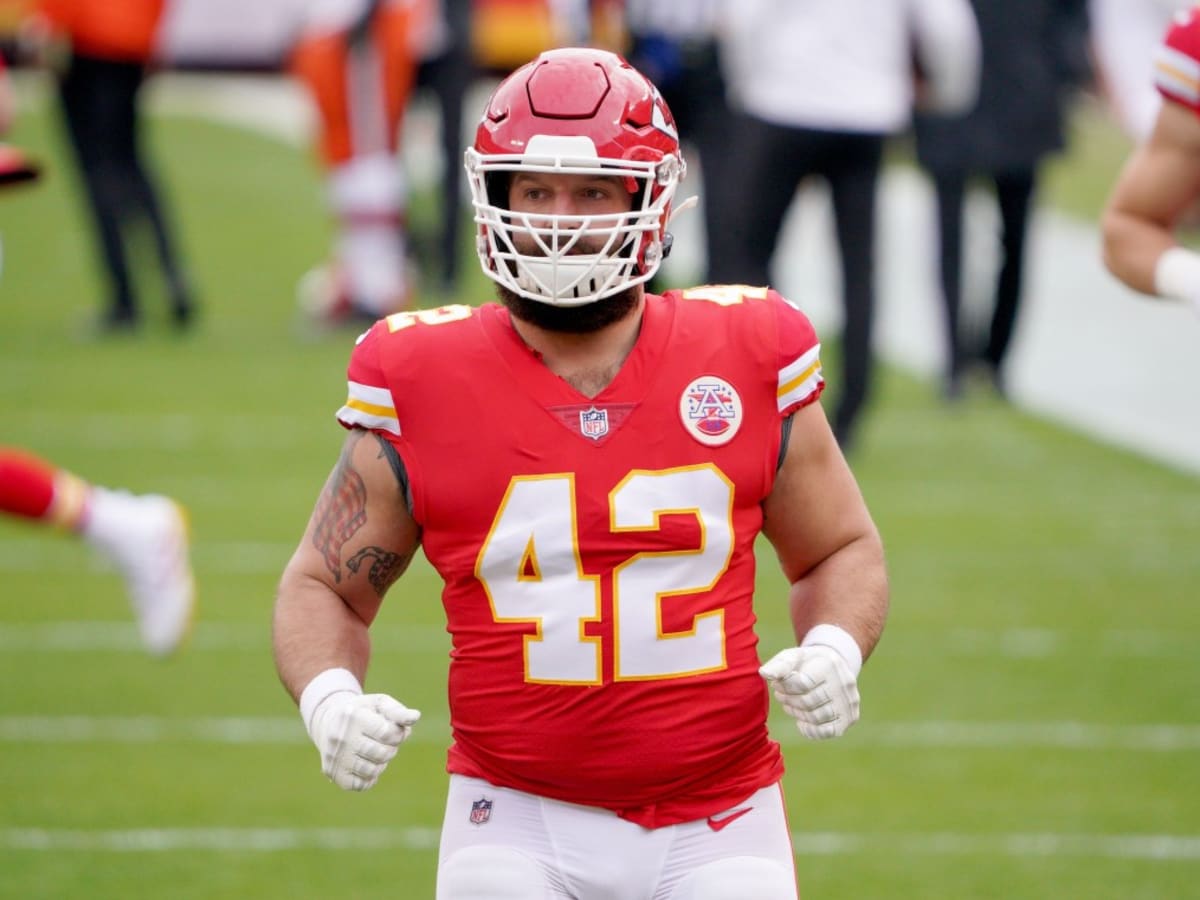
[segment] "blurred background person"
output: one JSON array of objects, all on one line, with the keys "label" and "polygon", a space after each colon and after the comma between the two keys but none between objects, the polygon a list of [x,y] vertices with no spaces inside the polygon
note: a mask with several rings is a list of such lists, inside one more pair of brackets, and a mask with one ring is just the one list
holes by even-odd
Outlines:
[{"label": "blurred background person", "polygon": [[0,53],[0,138],[6,133],[12,125],[16,111],[16,101],[3,55]]},{"label": "blurred background person", "polygon": [[[541,51],[564,42],[566,38],[558,6],[564,0],[469,0],[471,25],[471,54],[482,70],[501,77],[524,63]],[[568,14],[575,15],[568,8]]]},{"label": "blurred background person", "polygon": [[[152,654],[165,655],[179,648],[190,628],[195,600],[186,513],[176,501],[156,494],[136,495],[95,485],[27,450],[0,444],[0,514],[58,528],[80,536],[112,563],[123,576],[144,645]],[[18,152],[0,143],[0,190],[37,177],[37,169]],[[5,64],[0,58],[0,138],[11,125],[16,109]]]},{"label": "blurred background person", "polygon": [[422,283],[445,297],[454,297],[459,287],[461,268],[460,251],[464,196],[462,180],[456,174],[461,158],[464,101],[469,90],[480,79],[505,76],[539,52],[561,45],[586,44],[622,50],[623,0],[427,0],[431,8],[417,37],[418,59],[416,90],[431,92],[439,113],[438,142],[443,171],[437,188],[438,230],[432,241],[419,232],[411,235],[419,245],[417,257],[428,270]]},{"label": "blurred background person", "polygon": [[503,78],[541,52],[557,47],[588,45],[613,50],[623,49],[624,34],[623,9],[626,0],[469,0],[471,51],[480,71],[496,78]]},{"label": "blurred background person", "polygon": [[741,181],[730,169],[733,147],[725,82],[720,63],[717,31],[726,0],[625,0],[625,17],[629,46],[626,57],[656,85],[674,114],[682,142],[689,146],[689,170],[697,161],[703,187],[699,194],[705,233],[704,249],[705,271],[703,280],[711,282],[711,261],[722,251],[722,226],[728,219],[727,206]]},{"label": "blurred background person", "polygon": [[137,299],[133,274],[135,231],[149,225],[169,303],[171,322],[182,329],[194,322],[196,302],[179,253],[173,225],[143,149],[139,95],[157,51],[157,41],[165,0],[38,0],[22,32],[40,58],[54,63],[66,131],[82,180],[103,260],[109,291],[108,305],[98,323],[101,332],[130,331],[140,324],[142,313]]},{"label": "blurred background person", "polygon": [[1179,244],[1175,235],[1200,199],[1200,8],[1194,7],[1178,14],[1157,50],[1154,83],[1163,100],[1148,139],[1137,146],[1124,167],[1110,195],[1102,218],[1104,262],[1110,272],[1131,288],[1145,294],[1187,302],[1200,314],[1200,253]]},{"label": "blurred background person", "polygon": [[[920,112],[915,116],[916,156],[933,181],[937,198],[939,275],[944,314],[945,362],[943,394],[950,401],[962,396],[964,372],[973,364],[981,365],[999,392],[1004,393],[1003,367],[1010,346],[1022,298],[1029,217],[1035,205],[1037,178],[1043,160],[1065,147],[1064,117],[1071,91],[1089,82],[1087,0],[970,0],[979,25],[982,55],[978,102],[967,114],[951,116]],[[964,202],[975,177],[989,180],[1000,217],[1001,264],[994,280],[988,323],[981,328],[963,320],[963,264]]]},{"label": "blurred background person", "polygon": [[1091,48],[1094,61],[1097,87],[1123,129],[1133,139],[1140,141],[1149,136],[1159,109],[1159,95],[1154,86],[1154,54],[1174,14],[1188,6],[1187,0],[1090,0],[1088,12]]},{"label": "blurred background person", "polygon": [[[739,0],[721,28],[721,48],[731,103],[740,120],[730,130],[737,143],[736,201],[731,203],[721,229],[721,246],[710,261],[710,278],[716,282],[765,285],[784,220],[803,178],[818,176],[829,185],[840,258],[842,305],[842,388],[831,420],[842,448],[852,447],[858,417],[869,398],[872,376],[877,184],[886,140],[909,127],[914,101],[942,112],[965,111],[975,100],[979,51],[975,21],[968,0],[842,0],[836,3],[798,3],[793,0]],[[922,95],[918,98],[914,67],[920,72]]]},{"label": "blurred background person", "polygon": [[[4,59],[0,54],[0,188],[34,180],[39,176],[40,167],[21,150],[2,141],[12,124],[16,114],[16,99]],[[2,235],[0,235],[0,273],[3,269],[3,252]]]},{"label": "blurred background person", "polygon": [[157,656],[177,651],[190,630],[195,604],[194,581],[189,558],[189,541],[185,511],[172,499],[156,494],[134,494],[95,485],[26,450],[0,445],[0,513],[78,535],[110,562],[123,576],[145,648]]},{"label": "blurred background person", "polygon": [[433,11],[427,0],[308,0],[300,35],[290,57],[290,70],[307,88],[315,105],[319,125],[318,150],[325,172],[328,203],[337,222],[333,261],[306,274],[299,288],[302,309],[318,321],[333,323],[347,319],[372,320],[411,306],[416,286],[408,251],[407,228],[408,184],[398,154],[403,116],[414,84],[423,22]]},{"label": "blurred background person", "polygon": [[40,173],[40,166],[23,151],[3,141],[15,120],[17,112],[17,100],[4,56],[0,52],[0,187],[35,180]]},{"label": "blurred background person", "polygon": [[439,148],[443,171],[438,186],[439,219],[435,247],[418,255],[421,259],[434,261],[429,267],[430,281],[442,296],[453,296],[458,289],[460,273],[459,246],[464,201],[462,182],[456,175],[461,147],[465,96],[479,73],[472,53],[471,0],[431,0],[432,9],[419,40],[416,90],[427,90],[432,94],[439,113]]}]

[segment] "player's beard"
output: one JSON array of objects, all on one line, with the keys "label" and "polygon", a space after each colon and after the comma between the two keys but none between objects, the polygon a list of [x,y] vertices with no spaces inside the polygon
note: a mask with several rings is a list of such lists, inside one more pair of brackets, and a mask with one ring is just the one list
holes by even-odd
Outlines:
[{"label": "player's beard", "polygon": [[617,293],[593,302],[571,307],[560,307],[524,297],[499,284],[496,289],[500,300],[513,317],[547,331],[574,334],[585,334],[595,332],[624,319],[636,309],[639,303],[640,285],[629,287]]},{"label": "player's beard", "polygon": [[[640,285],[626,288],[614,294],[595,301],[575,306],[557,306],[522,296],[501,284],[497,284],[497,291],[500,301],[514,318],[548,331],[569,334],[586,334],[598,331],[631,315],[638,306],[641,294]],[[603,255],[608,248],[606,240],[583,235],[568,252],[573,255]],[[543,256],[539,247],[519,232],[512,235],[512,243],[517,252],[527,256]]]}]

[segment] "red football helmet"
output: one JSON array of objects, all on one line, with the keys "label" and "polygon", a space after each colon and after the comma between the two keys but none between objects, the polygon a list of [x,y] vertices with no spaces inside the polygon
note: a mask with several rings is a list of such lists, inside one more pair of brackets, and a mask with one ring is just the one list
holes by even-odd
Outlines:
[{"label": "red football helmet", "polygon": [[[673,117],[654,85],[616,54],[595,49],[569,48],[545,52],[506,78],[493,92],[465,160],[477,225],[477,252],[486,275],[523,297],[559,306],[575,306],[593,302],[652,278],[669,248],[668,222],[674,193],[686,170]],[[608,215],[532,216],[508,210],[507,186],[514,171],[620,177],[633,198],[632,211]],[[577,241],[586,233],[590,252],[578,252]]]}]

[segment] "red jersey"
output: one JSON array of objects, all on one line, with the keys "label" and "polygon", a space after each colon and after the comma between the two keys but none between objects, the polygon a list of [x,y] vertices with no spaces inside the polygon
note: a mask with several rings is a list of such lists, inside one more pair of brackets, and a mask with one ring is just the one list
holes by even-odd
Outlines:
[{"label": "red jersey", "polygon": [[1154,62],[1155,87],[1164,98],[1179,103],[1200,113],[1200,10],[1194,8],[1177,12],[1162,44],[1156,50]]},{"label": "red jersey", "polygon": [[648,297],[637,343],[610,385],[590,400],[551,372],[519,338],[502,306],[458,306],[396,314],[378,322],[360,339],[349,364],[350,398],[337,415],[343,426],[374,428],[393,442],[407,470],[425,554],[444,580],[443,601],[452,643],[448,690],[453,738],[447,769],[534,794],[607,808],[647,828],[693,820],[730,807],[783,775],[782,755],[767,731],[768,693],[760,676],[753,606],[755,541],[781,453],[781,419],[817,399],[823,387],[817,339],[807,318],[772,290],[712,286]]}]

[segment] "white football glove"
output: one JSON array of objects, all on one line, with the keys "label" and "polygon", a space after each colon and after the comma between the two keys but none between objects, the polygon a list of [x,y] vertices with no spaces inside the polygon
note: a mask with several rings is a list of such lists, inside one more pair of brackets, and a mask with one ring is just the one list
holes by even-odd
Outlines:
[{"label": "white football glove", "polygon": [[762,666],[759,671],[786,712],[795,719],[799,731],[809,740],[823,740],[841,736],[860,716],[860,699],[855,672],[845,658],[831,646],[814,643],[786,649],[778,653]]},{"label": "white football glove", "polygon": [[1181,300],[1190,304],[1194,312],[1200,315],[1200,254],[1184,247],[1176,246],[1168,249],[1161,254],[1156,263],[1153,275],[1154,293],[1165,298]]},{"label": "white football glove", "polygon": [[420,712],[407,707],[387,694],[364,694],[348,685],[344,688],[333,690],[317,701],[310,713],[301,704],[307,730],[320,753],[323,773],[338,786],[346,790],[365,791],[374,785],[403,742],[410,736],[413,726],[420,718]]}]

